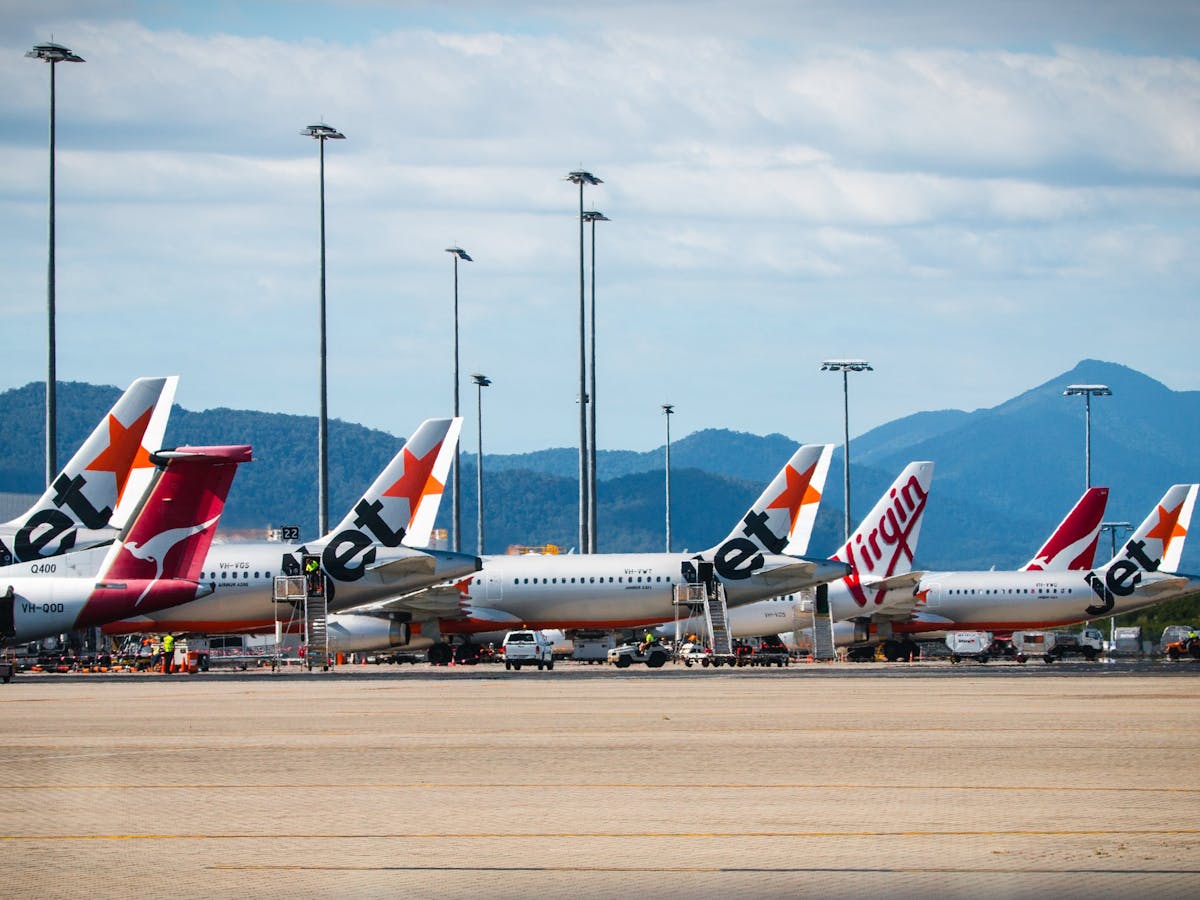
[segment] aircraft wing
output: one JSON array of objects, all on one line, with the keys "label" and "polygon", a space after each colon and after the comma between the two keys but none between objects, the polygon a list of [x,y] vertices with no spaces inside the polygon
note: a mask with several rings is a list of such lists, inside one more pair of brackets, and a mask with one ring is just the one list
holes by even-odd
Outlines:
[{"label": "aircraft wing", "polygon": [[[1200,591],[1200,581],[1185,575],[1171,575],[1167,577],[1145,582],[1138,586],[1137,593],[1149,597],[1154,597],[1166,593],[1173,594],[1172,599],[1180,599],[1193,596]],[[1190,582],[1191,590],[1181,594],[1179,592],[1181,588],[1185,588]]]},{"label": "aircraft wing", "polygon": [[364,607],[342,611],[363,614],[369,614],[395,612],[407,612],[423,616],[451,617],[459,615],[462,596],[457,584],[442,584],[403,595],[376,602]]}]

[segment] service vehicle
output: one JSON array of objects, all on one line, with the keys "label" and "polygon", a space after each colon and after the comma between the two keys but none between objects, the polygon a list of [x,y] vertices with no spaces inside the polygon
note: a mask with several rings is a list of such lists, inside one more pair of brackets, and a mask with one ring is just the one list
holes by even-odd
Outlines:
[{"label": "service vehicle", "polygon": [[1168,646],[1172,643],[1186,639],[1190,633],[1197,630],[1194,626],[1188,625],[1170,625],[1165,627],[1160,638],[1159,645],[1161,652],[1165,653]]},{"label": "service vehicle", "polygon": [[791,657],[789,649],[777,635],[769,635],[762,638],[750,657],[750,665],[768,667],[772,665],[782,667],[790,665]]},{"label": "service vehicle", "polygon": [[1030,658],[1040,657],[1048,664],[1060,659],[1065,655],[1075,653],[1082,655],[1089,661],[1094,661],[1103,653],[1104,640],[1100,631],[1095,628],[1085,628],[1081,632],[1061,631],[1022,631],[1013,633],[1013,644],[1017,662],[1023,663]]},{"label": "service vehicle", "polygon": [[650,668],[660,668],[671,659],[672,651],[668,646],[659,641],[646,642],[646,641],[623,644],[608,652],[608,662],[619,668],[626,668],[635,663],[643,663]]},{"label": "service vehicle", "polygon": [[697,642],[688,641],[680,645],[678,656],[685,666],[690,667],[696,664],[706,667],[712,664],[712,650]]},{"label": "service vehicle", "polygon": [[1177,661],[1182,658],[1188,656],[1194,659],[1200,659],[1200,637],[1193,633],[1189,633],[1180,639],[1166,644],[1163,649],[1164,654],[1172,661]]},{"label": "service vehicle", "polygon": [[515,630],[507,633],[504,638],[502,648],[506,670],[520,670],[523,665],[536,665],[538,669],[554,669],[553,644],[541,631],[529,630]]},{"label": "service vehicle", "polygon": [[1140,655],[1142,651],[1142,628],[1137,626],[1114,627],[1112,644],[1109,649],[1110,655]]},{"label": "service vehicle", "polygon": [[952,664],[956,664],[965,659],[973,659],[981,663],[987,663],[991,656],[991,650],[993,643],[993,636],[990,632],[982,631],[957,631],[948,633],[945,639],[945,643],[950,652],[950,659]]}]

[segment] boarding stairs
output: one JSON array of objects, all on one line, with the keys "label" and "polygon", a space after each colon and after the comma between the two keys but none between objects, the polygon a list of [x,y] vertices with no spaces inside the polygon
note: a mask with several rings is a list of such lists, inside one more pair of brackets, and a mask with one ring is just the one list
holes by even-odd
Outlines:
[{"label": "boarding stairs", "polygon": [[707,627],[712,640],[712,649],[714,657],[731,657],[733,653],[732,640],[728,624],[728,611],[723,584],[717,583],[713,589],[707,591],[704,608]]},{"label": "boarding stairs", "polygon": [[821,585],[814,589],[809,589],[812,595],[810,604],[811,616],[812,654],[814,661],[830,661],[838,659],[834,637],[833,624],[826,585]]}]

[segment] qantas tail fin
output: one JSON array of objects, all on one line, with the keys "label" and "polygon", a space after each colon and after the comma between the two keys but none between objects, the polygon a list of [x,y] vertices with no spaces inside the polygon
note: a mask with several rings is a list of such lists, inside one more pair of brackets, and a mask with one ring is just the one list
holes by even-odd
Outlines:
[{"label": "qantas tail fin", "polygon": [[427,419],[419,427],[332,533],[366,528],[381,545],[392,547],[401,545],[422,547],[428,544],[462,424],[462,418]]},{"label": "qantas tail fin", "polygon": [[713,551],[733,540],[749,539],[759,550],[772,554],[805,555],[829,467],[833,444],[806,444],[797,450],[731,532]]},{"label": "qantas tail fin", "polygon": [[131,522],[109,553],[101,570],[101,581],[169,579],[197,580],[214,535],[229,490],[238,465],[251,460],[251,447],[244,445],[233,446],[187,447],[161,451],[151,458],[160,468],[144,502],[135,513]]},{"label": "qantas tail fin", "polygon": [[1086,570],[1092,567],[1109,491],[1108,487],[1092,487],[1087,490],[1033,558],[1022,567],[1020,571],[1051,571]]},{"label": "qantas tail fin", "polygon": [[1200,484],[1181,484],[1170,487],[1150,514],[1113,558],[1099,570],[1117,572],[1117,568],[1128,569],[1131,577],[1137,570],[1175,572],[1178,568]]},{"label": "qantas tail fin", "polygon": [[934,462],[920,461],[908,464],[833,558],[853,566],[852,578],[866,582],[911,572],[934,470]]},{"label": "qantas tail fin", "polygon": [[[0,527],[0,534],[11,541],[10,553],[0,544],[0,557],[10,557],[4,564],[31,560],[63,553],[89,540],[84,532],[123,528],[145,493],[155,470],[149,454],[163,445],[163,437],[178,381],[177,376],[139,378],[129,386],[37,502],[26,514]],[[101,537],[111,540],[111,532]]]}]

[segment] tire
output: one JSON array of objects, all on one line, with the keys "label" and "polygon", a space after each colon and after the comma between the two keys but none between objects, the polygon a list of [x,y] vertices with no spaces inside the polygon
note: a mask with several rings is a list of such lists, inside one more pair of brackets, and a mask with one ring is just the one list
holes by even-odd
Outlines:
[{"label": "tire", "polygon": [[883,645],[883,651],[885,659],[889,662],[895,662],[899,661],[902,655],[902,646],[899,642],[892,640],[886,640]]},{"label": "tire", "polygon": [[685,659],[684,662],[685,666],[691,668],[693,663],[691,659]]},{"label": "tire", "polygon": [[551,659],[547,661],[546,666],[546,670],[553,670],[554,666],[554,661],[552,657]]},{"label": "tire", "polygon": [[1018,654],[1014,657],[1017,663],[1023,665],[1027,661],[1027,657],[1023,654]]},{"label": "tire", "polygon": [[504,663],[506,671],[511,671],[512,669],[512,663],[508,661]]},{"label": "tire", "polygon": [[629,655],[620,655],[615,661],[616,668],[627,668],[631,665],[631,661]]},{"label": "tire", "polygon": [[669,655],[662,651],[651,652],[648,658],[646,664],[648,668],[662,668],[669,659]]},{"label": "tire", "polygon": [[701,660],[701,666],[707,668],[710,664],[710,660],[707,658],[705,658]]},{"label": "tire", "polygon": [[516,671],[520,671],[523,664],[519,663],[513,663],[513,667]]},{"label": "tire", "polygon": [[1048,665],[1052,664],[1056,660],[1056,656],[1051,653],[1047,653],[1043,658],[1044,663]]},{"label": "tire", "polygon": [[1180,657],[1179,649],[1175,647],[1171,647],[1168,651],[1168,658],[1172,661],[1178,661]]},{"label": "tire", "polygon": [[952,654],[950,659],[953,665],[957,665],[960,661],[960,657],[956,654]]},{"label": "tire", "polygon": [[1193,659],[1200,659],[1200,642],[1193,642],[1188,650]]},{"label": "tire", "polygon": [[978,662],[982,664],[986,664],[989,660],[989,655],[986,653],[981,653],[977,658]]}]

